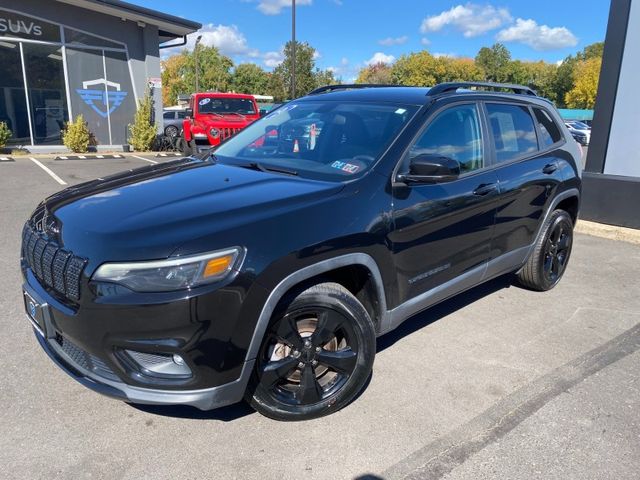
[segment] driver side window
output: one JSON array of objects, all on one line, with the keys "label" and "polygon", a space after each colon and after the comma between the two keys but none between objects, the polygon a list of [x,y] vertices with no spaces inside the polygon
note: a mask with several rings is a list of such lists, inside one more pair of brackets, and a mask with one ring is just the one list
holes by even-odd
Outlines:
[{"label": "driver side window", "polygon": [[459,162],[461,175],[484,167],[483,143],[480,120],[477,106],[473,104],[455,106],[440,113],[437,116],[423,132],[411,148],[406,163],[407,168],[411,159],[421,154],[433,154],[451,158]]}]

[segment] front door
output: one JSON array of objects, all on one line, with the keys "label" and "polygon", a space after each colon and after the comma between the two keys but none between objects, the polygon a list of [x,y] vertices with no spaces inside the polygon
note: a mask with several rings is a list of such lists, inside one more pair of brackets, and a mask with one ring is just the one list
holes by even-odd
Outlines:
[{"label": "front door", "polygon": [[[435,154],[452,158],[461,164],[461,173],[458,179],[444,183],[404,185],[393,183],[393,230],[390,237],[398,279],[399,304],[409,301],[416,303],[417,296],[435,290],[434,300],[438,300],[479,281],[489,256],[498,195],[498,180],[494,170],[487,170],[483,131],[487,131],[475,102],[448,107],[437,114],[417,138],[400,165],[399,174],[407,170],[411,158],[420,154]],[[429,294],[422,296],[428,300]]]}]

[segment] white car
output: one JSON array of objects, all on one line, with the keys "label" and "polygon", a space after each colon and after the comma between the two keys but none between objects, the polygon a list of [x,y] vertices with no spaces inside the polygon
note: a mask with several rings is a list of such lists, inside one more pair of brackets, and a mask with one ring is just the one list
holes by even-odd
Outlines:
[{"label": "white car", "polygon": [[587,125],[581,122],[577,121],[566,121],[565,124],[574,138],[577,142],[584,146],[588,146],[590,142],[591,128]]}]

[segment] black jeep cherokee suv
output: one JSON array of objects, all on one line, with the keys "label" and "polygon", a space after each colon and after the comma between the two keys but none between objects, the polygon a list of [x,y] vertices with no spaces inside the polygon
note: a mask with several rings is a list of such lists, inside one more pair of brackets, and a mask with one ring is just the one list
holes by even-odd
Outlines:
[{"label": "black jeep cherokee suv", "polygon": [[22,253],[25,306],[40,345],[61,368],[90,389],[130,402],[156,404],[185,404],[207,410],[247,399],[260,413],[281,420],[309,419],[339,410],[358,394],[372,371],[377,336],[388,333],[409,317],[449,297],[502,274],[516,272],[523,286],[545,291],[557,285],[568,263],[580,198],[579,149],[552,104],[524,86],[458,83],[425,88],[354,86],[324,87],[278,108],[207,155],[150,166],[68,188],[42,201],[24,227]]}]

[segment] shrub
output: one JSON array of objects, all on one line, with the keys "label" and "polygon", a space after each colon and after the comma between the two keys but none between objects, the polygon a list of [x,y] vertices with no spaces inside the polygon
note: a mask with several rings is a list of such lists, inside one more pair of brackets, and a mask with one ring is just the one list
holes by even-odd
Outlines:
[{"label": "shrub", "polygon": [[139,101],[138,108],[134,118],[134,123],[129,126],[130,137],[128,140],[130,145],[137,151],[147,151],[151,149],[157,136],[157,131],[156,127],[151,121],[153,106],[153,101],[150,95],[147,94],[143,99]]},{"label": "shrub", "polygon": [[65,146],[75,153],[83,153],[88,151],[88,147],[92,136],[82,115],[78,115],[75,120],[71,122],[67,122],[66,126],[63,132],[63,142]]},{"label": "shrub", "polygon": [[4,122],[0,122],[0,147],[5,147],[7,142],[12,135],[12,131],[8,128],[7,123],[3,121]]}]

